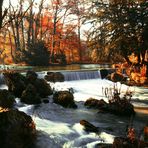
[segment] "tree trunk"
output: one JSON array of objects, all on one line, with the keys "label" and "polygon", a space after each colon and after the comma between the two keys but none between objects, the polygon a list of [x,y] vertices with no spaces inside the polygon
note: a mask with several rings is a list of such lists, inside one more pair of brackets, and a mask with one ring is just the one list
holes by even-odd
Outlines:
[{"label": "tree trunk", "polygon": [[52,41],[52,50],[51,54],[53,57],[52,56],[52,61],[50,62],[54,62],[55,58],[54,60],[55,56],[54,58],[55,47],[55,44],[56,40],[55,42],[55,37],[57,29],[56,26],[57,28],[57,16],[58,10],[58,6],[56,3],[56,7],[54,17],[53,28]]},{"label": "tree trunk", "polygon": [[20,48],[20,37],[19,26],[19,22],[17,17],[15,20],[15,22],[16,34],[17,44],[16,49],[17,51],[20,50],[21,46]]},{"label": "tree trunk", "polygon": [[2,26],[2,16],[3,18],[2,14],[2,10],[3,0],[0,0],[0,30]]},{"label": "tree trunk", "polygon": [[14,62],[15,58],[13,54],[13,49],[12,36],[10,30],[9,33],[9,38],[11,49],[11,55]]},{"label": "tree trunk", "polygon": [[22,50],[25,50],[25,42],[24,29],[24,22],[22,18],[21,24],[22,36],[22,42],[23,46],[22,44]]},{"label": "tree trunk", "polygon": [[79,55],[79,59],[81,63],[82,61],[82,57],[81,44],[81,38],[80,25],[80,17],[78,15],[78,45]]}]

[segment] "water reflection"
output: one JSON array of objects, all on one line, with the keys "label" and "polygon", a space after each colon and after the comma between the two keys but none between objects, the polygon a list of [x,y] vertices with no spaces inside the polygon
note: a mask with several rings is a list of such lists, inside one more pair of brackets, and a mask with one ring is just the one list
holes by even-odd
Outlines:
[{"label": "water reflection", "polygon": [[24,66],[8,65],[0,65],[0,70],[11,70],[9,69],[13,70],[24,71],[30,70],[39,71],[52,71],[67,70],[71,71],[74,70],[80,70],[84,69],[82,70],[89,69],[96,69],[107,68],[111,68],[111,65],[109,64],[69,64],[71,65],[57,66],[59,65],[53,66],[44,66],[46,67],[40,66]]}]

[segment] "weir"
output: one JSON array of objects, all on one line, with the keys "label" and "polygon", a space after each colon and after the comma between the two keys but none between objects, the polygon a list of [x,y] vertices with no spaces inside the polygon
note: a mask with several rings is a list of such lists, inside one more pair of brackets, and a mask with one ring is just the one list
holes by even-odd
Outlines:
[{"label": "weir", "polygon": [[0,73],[0,85],[2,84],[6,84],[5,83],[4,77],[2,73]]},{"label": "weir", "polygon": [[[112,71],[110,70],[112,69],[104,69],[102,70],[95,69],[91,70],[75,70],[69,71],[71,70],[66,70],[50,71],[51,72],[61,72],[64,76],[65,81],[70,81],[81,80],[94,79],[103,78],[101,79],[105,78],[104,75],[105,73],[105,76]],[[42,72],[37,72],[39,78],[44,78],[44,77],[47,73],[49,71],[40,71]],[[1,72],[0,77],[0,84],[4,84],[5,83],[3,74]],[[22,73],[24,76],[26,72],[22,72]]]},{"label": "weir", "polygon": [[79,80],[94,79],[101,78],[100,71],[96,70],[87,70],[83,71],[79,70],[81,71],[70,71],[62,72],[63,76],[64,74],[65,81],[70,81]]}]

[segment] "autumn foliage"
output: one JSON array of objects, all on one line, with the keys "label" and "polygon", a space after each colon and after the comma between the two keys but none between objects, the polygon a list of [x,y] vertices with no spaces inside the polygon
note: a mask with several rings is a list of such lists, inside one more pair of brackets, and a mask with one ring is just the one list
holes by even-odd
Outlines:
[{"label": "autumn foliage", "polygon": [[[80,56],[79,51],[82,50],[84,51],[86,47],[84,42],[82,43],[80,48],[79,38],[76,32],[77,25],[72,23],[66,24],[64,24],[64,21],[57,16],[55,16],[50,12],[49,12],[47,8],[42,11],[42,13],[33,13],[33,9],[31,5],[30,6],[26,12],[21,12],[22,10],[21,5],[18,12],[16,11],[10,11],[8,16],[8,18],[11,12],[14,15],[15,19],[10,21],[10,25],[6,26],[5,30],[0,32],[0,49],[1,63],[7,63],[5,64],[16,63],[21,63],[32,64],[31,59],[33,60],[34,59],[29,56],[33,50],[34,50],[34,54],[38,54],[37,51],[42,50],[37,48],[38,44],[38,42],[43,41],[44,45],[47,49],[48,62],[52,64],[53,63],[57,63],[61,64],[72,63],[80,62]],[[55,3],[53,5],[58,7],[53,8],[55,9],[56,8],[58,13],[58,11],[60,3]],[[29,60],[30,58],[30,62],[26,62],[28,58]],[[40,4],[39,8],[43,9]],[[33,47],[34,49],[30,49]],[[59,1],[54,1],[57,2]],[[11,30],[10,28],[11,25]],[[7,57],[6,55],[7,52]],[[28,55],[29,57],[26,56]]]}]

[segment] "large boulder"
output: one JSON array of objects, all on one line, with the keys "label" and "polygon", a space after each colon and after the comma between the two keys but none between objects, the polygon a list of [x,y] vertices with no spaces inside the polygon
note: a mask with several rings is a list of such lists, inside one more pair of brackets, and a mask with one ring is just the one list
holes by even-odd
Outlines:
[{"label": "large boulder", "polygon": [[30,148],[34,147],[34,143],[36,138],[36,132],[35,125],[31,117],[26,114],[23,112],[16,110],[5,110],[2,112],[0,112],[0,147],[3,148]]},{"label": "large boulder", "polygon": [[41,102],[39,97],[44,98],[52,94],[52,90],[49,84],[43,79],[37,78],[37,74],[33,71],[29,71],[26,73],[26,77],[21,74],[17,72],[5,72],[4,75],[5,80],[8,87],[8,90],[13,93],[15,97],[18,97],[22,99],[20,100],[28,104],[35,104]]},{"label": "large boulder", "polygon": [[44,79],[49,82],[55,82],[54,77],[54,73],[52,72],[49,73],[48,71],[47,75],[44,76]]},{"label": "large boulder", "polygon": [[98,109],[100,111],[107,112],[118,115],[126,116],[135,115],[134,107],[128,100],[121,98],[119,98],[119,100],[111,102],[108,103],[103,100],[104,99],[99,100],[92,98],[88,98],[90,99],[86,100],[84,104],[86,107]]},{"label": "large boulder", "polygon": [[34,82],[37,78],[38,76],[36,72],[32,71],[27,71],[26,76],[26,78],[29,83]]},{"label": "large boulder", "polygon": [[7,108],[12,108],[15,102],[15,97],[7,90],[5,89],[1,90],[0,88],[0,107]]},{"label": "large boulder", "polygon": [[64,107],[69,108],[77,108],[77,106],[74,101],[74,97],[73,94],[68,91],[57,91],[59,92],[55,92],[53,96],[53,99],[54,103],[59,104]]},{"label": "large boulder", "polygon": [[45,75],[44,79],[50,82],[55,82],[53,83],[58,82],[64,82],[64,75],[62,73],[58,72],[47,72],[47,75]]},{"label": "large boulder", "polygon": [[44,98],[50,95],[52,95],[53,91],[52,93],[52,89],[50,85],[51,84],[49,84],[43,79],[39,79],[39,78],[35,80],[32,84],[36,89],[36,90],[40,97]]},{"label": "large boulder", "polygon": [[17,72],[10,72],[8,71],[3,73],[6,84],[8,86],[8,90],[13,93],[16,97],[21,97],[21,95],[23,91],[26,87],[26,77]]},{"label": "large boulder", "polygon": [[120,100],[120,102],[115,102],[109,103],[109,105],[107,107],[103,108],[105,112],[106,111],[117,115],[128,116],[135,115],[134,107],[131,103],[124,100]]},{"label": "large boulder", "polygon": [[135,115],[134,107],[131,103],[126,101],[127,100],[121,100],[118,102],[119,101],[111,102],[110,102],[104,105],[98,107],[98,109],[102,111],[111,113],[117,115],[124,116],[128,116]]},{"label": "large boulder", "polygon": [[86,106],[90,108],[93,108],[100,109],[108,104],[103,100],[104,99],[99,100],[92,98],[90,98],[86,100],[84,104]]},{"label": "large boulder", "polygon": [[100,71],[101,77],[102,79],[106,78],[109,73],[109,70],[105,69],[101,69]]},{"label": "large boulder", "polygon": [[115,73],[111,73],[111,74],[107,76],[107,80],[108,79],[114,82],[126,82],[127,78],[125,77],[120,73],[119,73],[113,72]]},{"label": "large boulder", "polygon": [[24,91],[22,92],[21,101],[27,104],[37,104],[41,103],[41,99],[38,93],[37,92],[36,88],[31,84],[28,84],[28,85]]}]

